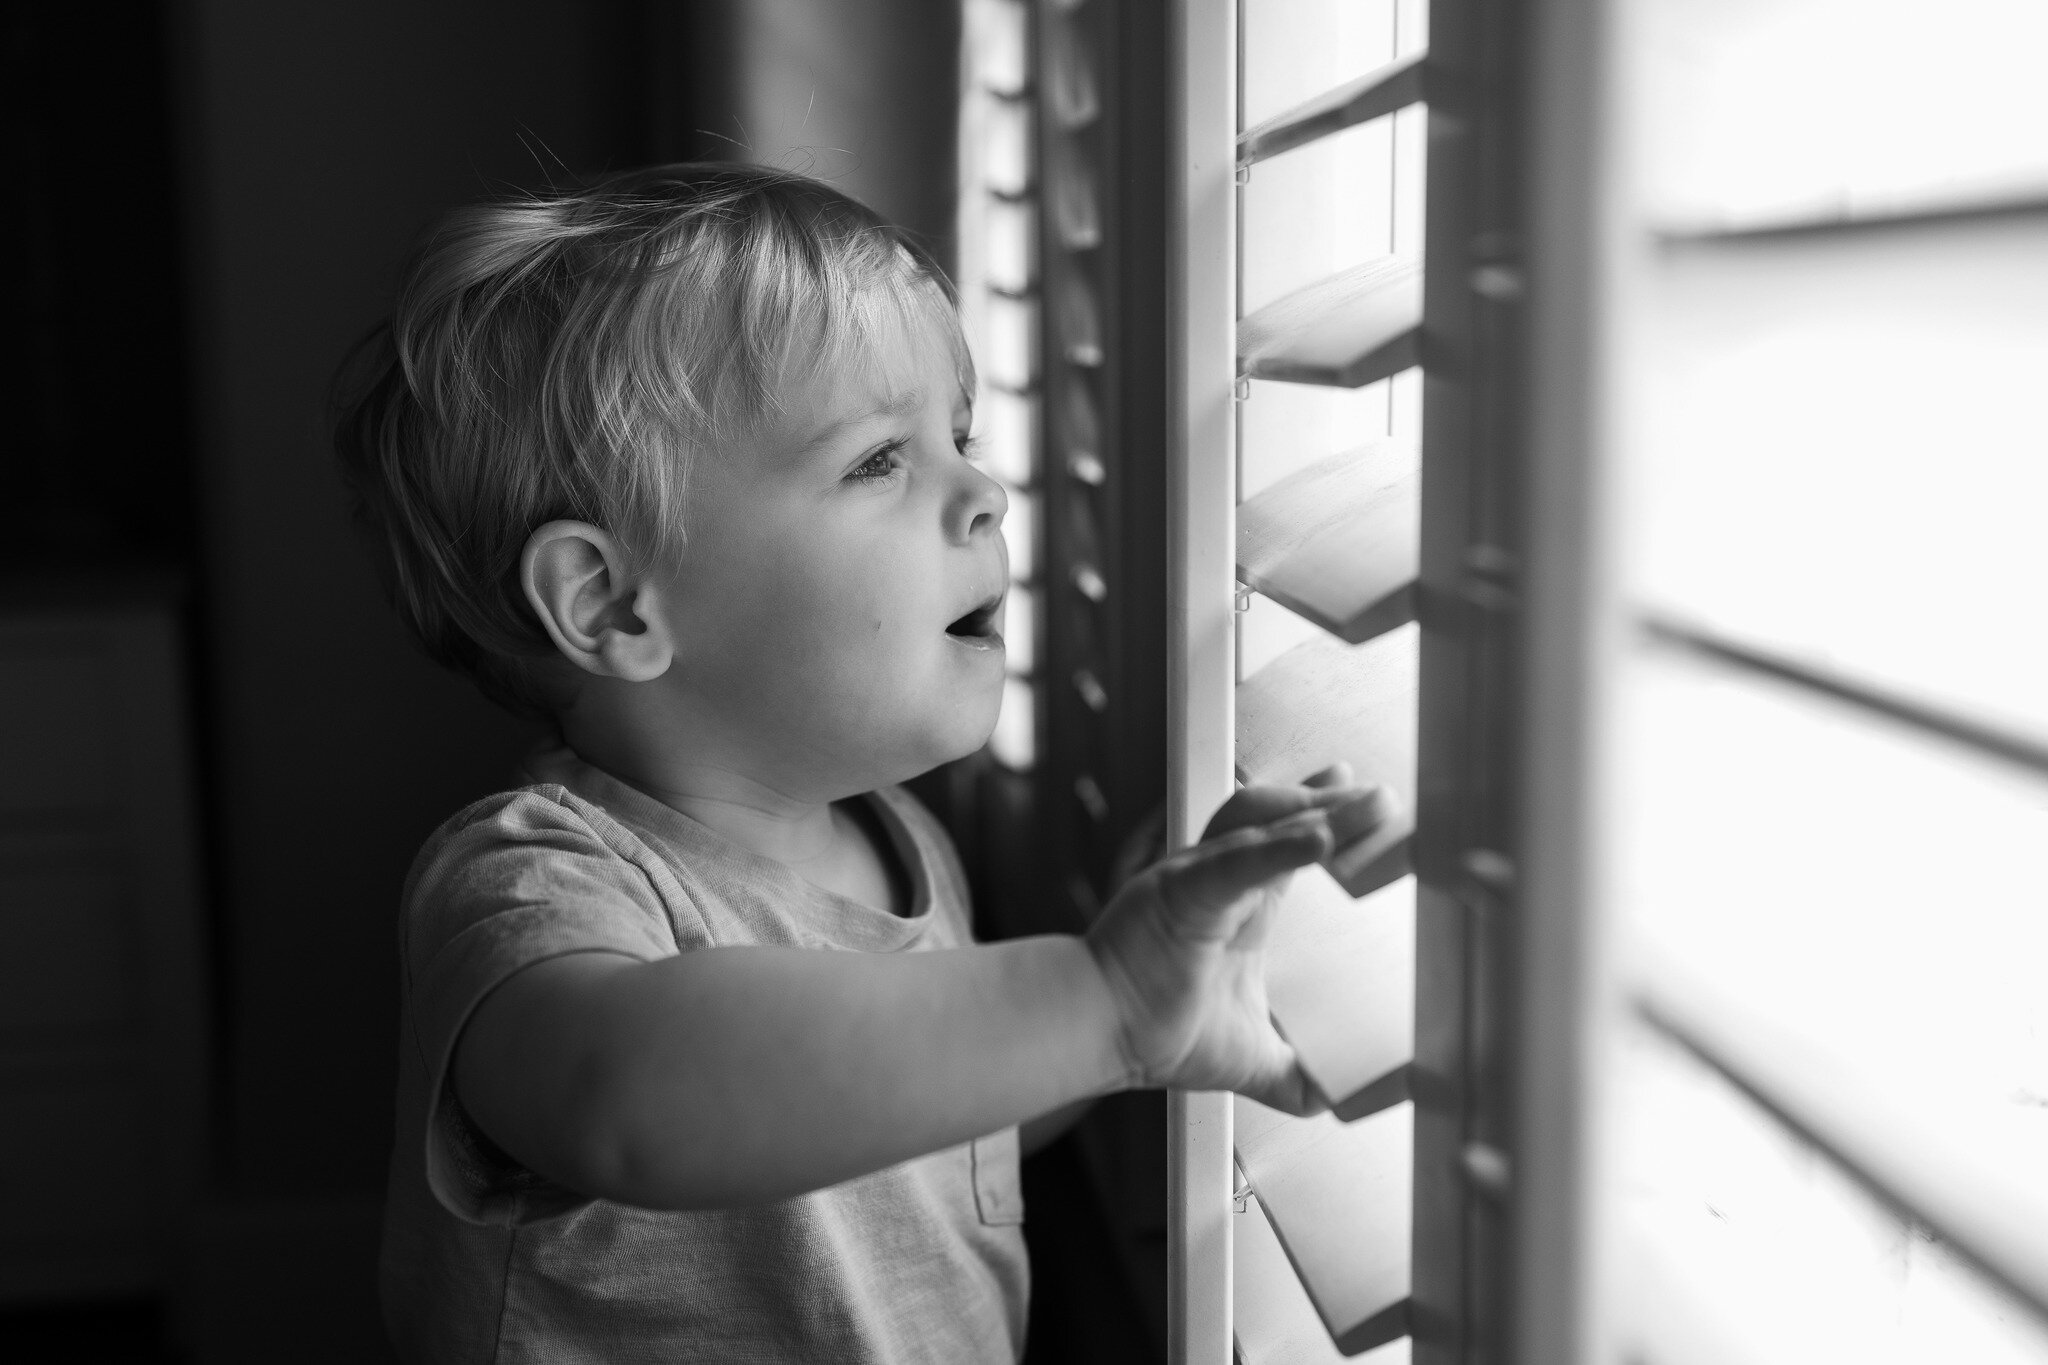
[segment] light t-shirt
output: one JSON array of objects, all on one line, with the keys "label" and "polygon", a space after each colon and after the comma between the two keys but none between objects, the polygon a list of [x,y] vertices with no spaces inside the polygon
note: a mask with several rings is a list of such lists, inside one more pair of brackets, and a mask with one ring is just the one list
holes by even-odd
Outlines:
[{"label": "light t-shirt", "polygon": [[907,918],[828,893],[557,748],[529,763],[533,785],[482,800],[444,824],[422,849],[406,886],[401,925],[402,1025],[396,1136],[379,1269],[387,1323],[403,1360],[448,1365],[476,1362],[833,1362],[837,1365],[1010,1365],[1022,1352],[1028,1281],[1015,1128],[793,1199],[741,1209],[670,1213],[584,1197],[517,1165],[466,1119],[448,1081],[452,1047],[469,1013],[494,986],[522,967],[568,953],[598,950],[652,959],[711,946],[757,944],[893,953],[955,947],[971,942],[964,878],[942,828],[911,796],[891,788],[868,797],[914,887]]}]

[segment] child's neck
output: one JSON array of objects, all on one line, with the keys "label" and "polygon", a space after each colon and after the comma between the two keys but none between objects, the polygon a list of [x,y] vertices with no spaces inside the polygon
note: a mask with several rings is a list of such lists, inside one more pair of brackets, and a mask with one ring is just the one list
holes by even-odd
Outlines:
[{"label": "child's neck", "polygon": [[797,797],[733,763],[651,742],[634,730],[564,715],[561,727],[565,741],[584,759],[744,849],[783,864],[810,883],[869,905],[907,914],[908,887],[885,834],[849,802]]},{"label": "child's neck", "polygon": [[[857,798],[835,803],[801,804],[750,788],[734,788],[726,794],[708,795],[707,784],[699,783],[694,791],[678,791],[636,782],[632,784],[736,844],[781,863],[813,885],[865,905],[899,915],[911,913],[911,888],[883,827]],[[730,774],[691,774],[722,779]]]},{"label": "child's neck", "polygon": [[743,848],[800,869],[829,854],[839,836],[831,802],[796,799],[743,773],[718,765],[672,761],[649,763],[648,756],[593,752],[572,737],[570,743],[581,756]]},{"label": "child's neck", "polygon": [[628,779],[667,805],[744,848],[801,870],[829,856],[840,836],[831,803],[796,803],[771,793],[737,787],[717,792],[710,783],[693,783],[684,788],[664,786],[642,780]]}]

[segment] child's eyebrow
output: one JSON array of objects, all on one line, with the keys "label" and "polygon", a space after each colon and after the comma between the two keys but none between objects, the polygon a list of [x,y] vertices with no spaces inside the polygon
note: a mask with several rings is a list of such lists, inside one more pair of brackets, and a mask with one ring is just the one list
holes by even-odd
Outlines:
[{"label": "child's eyebrow", "polygon": [[874,408],[843,416],[825,424],[805,440],[798,449],[798,453],[806,455],[819,451],[831,443],[846,431],[880,417],[903,417],[913,414],[922,408],[924,401],[922,395],[916,392],[903,392],[888,396]]}]

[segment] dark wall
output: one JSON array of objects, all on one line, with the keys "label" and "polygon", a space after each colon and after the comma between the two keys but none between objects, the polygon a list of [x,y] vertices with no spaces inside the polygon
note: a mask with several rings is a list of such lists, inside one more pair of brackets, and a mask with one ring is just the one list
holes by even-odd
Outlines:
[{"label": "dark wall", "polygon": [[718,56],[736,76],[713,106],[701,107],[700,137],[709,137],[729,156],[773,164],[831,180],[882,214],[924,235],[947,260],[956,181],[954,169],[960,0],[726,0],[715,46],[698,51]]},{"label": "dark wall", "polygon": [[642,122],[634,6],[585,0],[356,0],[348,5],[189,0],[176,28],[193,323],[194,403],[221,907],[226,918],[227,1061],[222,1152],[227,1185],[240,1194],[317,1194],[377,1189],[387,1153],[395,1008],[393,925],[401,876],[426,832],[467,800],[503,783],[524,739],[518,728],[416,654],[380,601],[346,526],[320,423],[325,387],[336,362],[386,305],[407,242],[440,208],[511,186],[535,186],[639,159]]},{"label": "dark wall", "polygon": [[191,551],[193,504],[180,305],[179,227],[161,7],[146,0],[113,0],[99,7],[25,3],[0,9],[0,143],[8,171],[0,180],[0,257],[9,263],[8,287],[0,297],[0,489],[10,512],[10,555],[0,577],[84,564],[169,567],[185,562]]}]

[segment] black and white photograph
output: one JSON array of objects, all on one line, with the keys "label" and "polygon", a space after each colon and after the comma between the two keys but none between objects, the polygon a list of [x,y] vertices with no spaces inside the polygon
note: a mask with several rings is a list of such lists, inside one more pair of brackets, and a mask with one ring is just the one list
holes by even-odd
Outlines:
[{"label": "black and white photograph", "polygon": [[2048,1365],[2048,2],[2035,0],[1081,0],[20,0],[0,14],[7,429],[0,461],[0,1362],[72,1365]]}]

